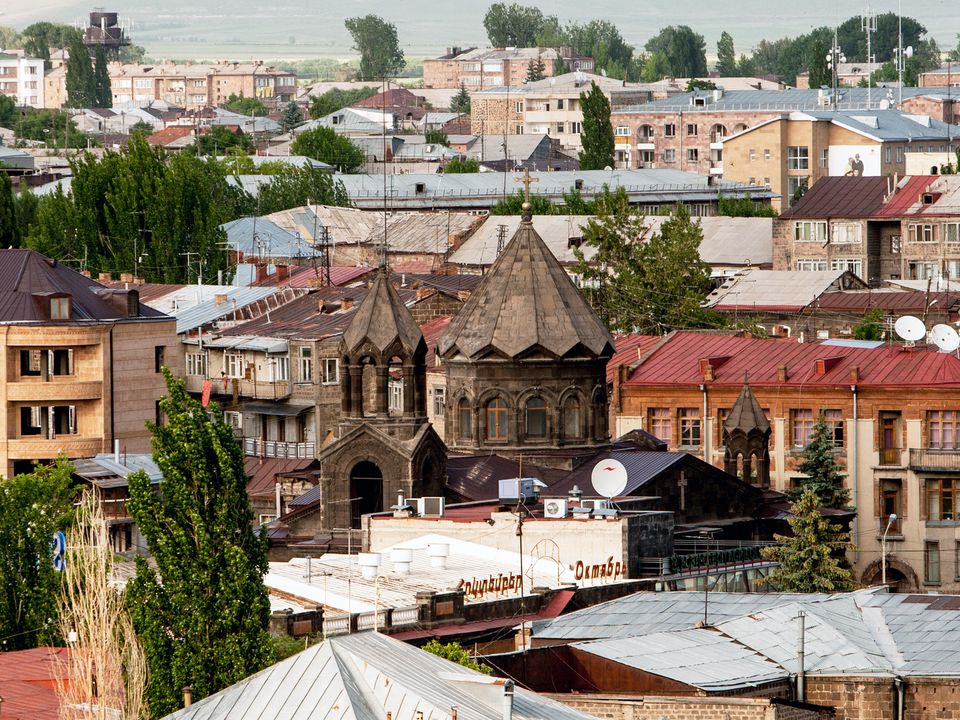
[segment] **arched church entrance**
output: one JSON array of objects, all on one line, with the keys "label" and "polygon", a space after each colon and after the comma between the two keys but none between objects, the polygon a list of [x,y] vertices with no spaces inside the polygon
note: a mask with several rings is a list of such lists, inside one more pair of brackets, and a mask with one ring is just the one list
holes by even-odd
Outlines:
[{"label": "arched church entrance", "polygon": [[350,474],[350,498],[358,499],[351,502],[351,528],[361,528],[360,519],[362,515],[383,511],[383,473],[377,465],[370,461],[361,461],[354,466]]}]

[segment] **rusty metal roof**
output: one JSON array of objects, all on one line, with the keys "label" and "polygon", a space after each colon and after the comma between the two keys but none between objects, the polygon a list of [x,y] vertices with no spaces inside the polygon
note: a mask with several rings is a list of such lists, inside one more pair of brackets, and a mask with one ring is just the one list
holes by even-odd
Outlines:
[{"label": "rusty metal roof", "polygon": [[878,214],[883,206],[888,182],[886,177],[840,177],[823,177],[812,185],[795,205],[781,214],[782,219],[798,219],[813,218],[817,219],[838,218],[864,218],[873,217]]}]

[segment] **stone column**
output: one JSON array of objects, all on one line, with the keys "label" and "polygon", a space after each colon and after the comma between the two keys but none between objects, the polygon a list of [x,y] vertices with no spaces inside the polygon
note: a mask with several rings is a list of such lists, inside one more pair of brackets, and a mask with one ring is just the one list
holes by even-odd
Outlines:
[{"label": "stone column", "polygon": [[418,398],[419,392],[419,388],[415,386],[415,379],[414,366],[407,364],[402,367],[403,387],[403,414],[404,418],[412,418],[415,413],[415,402]]},{"label": "stone column", "polygon": [[349,413],[351,417],[362,417],[363,401],[363,367],[358,364],[351,364],[349,368],[350,382],[351,402]]},{"label": "stone column", "polygon": [[389,366],[385,364],[376,366],[375,405],[376,413],[378,417],[385,417],[389,416],[388,398]]},{"label": "stone column", "polygon": [[350,366],[343,365],[341,375],[341,416],[350,416],[352,403],[352,382],[353,378]]}]

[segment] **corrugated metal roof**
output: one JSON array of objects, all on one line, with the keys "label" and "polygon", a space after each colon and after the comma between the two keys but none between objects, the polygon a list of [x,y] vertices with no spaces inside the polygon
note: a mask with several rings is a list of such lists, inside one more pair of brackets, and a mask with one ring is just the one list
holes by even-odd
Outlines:
[{"label": "corrugated metal roof", "polygon": [[[436,720],[447,717],[454,706],[463,720],[501,720],[503,715],[503,679],[486,676],[390,637],[370,632],[330,638],[169,716],[167,720],[261,720],[265,718],[336,718],[344,720],[380,720],[389,714],[395,720]],[[516,720],[596,720],[591,716],[516,686],[513,709]]]},{"label": "corrugated metal roof", "polygon": [[[549,487],[550,494],[568,494],[576,484],[587,497],[596,497],[591,477],[594,466],[601,461],[612,459],[621,462],[626,469],[628,477],[624,490],[620,493],[620,497],[634,495],[646,484],[656,479],[675,465],[697,459],[685,452],[666,452],[629,449],[631,450],[615,450],[599,453],[568,474],[561,480]],[[703,463],[708,470],[712,467]]]},{"label": "corrugated metal roof", "polygon": [[[278,288],[262,287],[245,287],[237,288],[224,288],[212,298],[181,311],[173,313],[177,320],[177,333],[181,334],[200,327],[217,320],[231,315],[251,304],[274,295],[278,292]],[[225,300],[218,301],[217,296],[225,296]]]},{"label": "corrugated metal roof", "polygon": [[711,292],[704,302],[705,306],[721,309],[740,308],[746,310],[778,309],[783,310],[800,310],[815,302],[818,297],[829,290],[843,290],[846,283],[845,270],[819,271],[780,271],[751,269],[727,279],[722,286]]},{"label": "corrugated metal roof", "polygon": [[870,290],[863,291],[827,292],[820,295],[816,302],[816,308],[823,310],[865,312],[877,306],[889,314],[899,314],[922,313],[923,309],[935,300],[939,310],[953,309],[960,301],[958,293],[914,291],[884,291]]},{"label": "corrugated metal roof", "polygon": [[245,457],[245,472],[248,478],[247,487],[248,497],[262,499],[274,499],[276,490],[275,484],[278,476],[301,473],[308,473],[315,467],[319,468],[319,464],[314,458],[292,459],[262,458],[255,457]]},{"label": "corrugated metal roof", "polygon": [[[925,387],[960,388],[960,360],[951,354],[929,351],[925,348],[905,349],[899,345],[872,349],[823,345],[817,342],[800,342],[793,338],[763,339],[699,333],[680,332],[668,338],[630,376],[627,385],[699,385],[704,382],[699,362],[701,358],[724,357],[729,359],[715,367],[715,379],[707,384],[740,387],[747,372],[751,386],[800,387],[849,385],[851,368],[857,367],[859,371],[858,385],[862,387]],[[816,373],[816,361],[836,357],[835,361],[823,375]],[[787,366],[788,378],[785,382],[778,379],[779,366]]]},{"label": "corrugated metal roof", "polygon": [[878,213],[883,206],[888,181],[887,177],[850,177],[823,177],[812,185],[795,205],[781,214],[781,219],[792,219],[865,218],[872,217]]},{"label": "corrugated metal roof", "polygon": [[242,253],[248,258],[262,258],[268,260],[275,257],[290,258],[307,258],[322,257],[322,252],[317,250],[304,239],[284,229],[267,219],[263,218],[243,217],[220,226],[227,236],[227,242],[231,250]]},{"label": "corrugated metal roof", "polygon": [[523,462],[522,469],[517,461],[497,455],[450,456],[447,461],[447,490],[466,501],[487,500],[499,498],[499,480],[515,478],[520,476],[521,469],[524,477],[533,477],[541,480],[549,486],[562,478],[567,472],[538,466],[528,462]]},{"label": "corrugated metal roof", "polygon": [[68,649],[64,648],[37,647],[25,650],[0,652],[0,686],[2,690],[2,705],[0,712],[1,720],[52,720],[59,717],[60,701],[54,678],[69,669]]}]

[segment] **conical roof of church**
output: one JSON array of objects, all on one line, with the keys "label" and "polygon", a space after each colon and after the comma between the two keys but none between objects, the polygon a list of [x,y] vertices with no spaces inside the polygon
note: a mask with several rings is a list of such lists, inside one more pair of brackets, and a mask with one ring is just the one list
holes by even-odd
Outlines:
[{"label": "conical roof of church", "polygon": [[745,380],[741,393],[724,422],[723,429],[728,432],[740,431],[747,434],[752,430],[758,430],[762,433],[770,432],[770,424],[758,401],[749,386],[748,382]]},{"label": "conical roof of church", "polygon": [[421,344],[426,345],[420,328],[392,285],[385,269],[376,273],[373,283],[343,335],[343,340],[347,351],[351,351],[368,342],[381,352],[385,352],[399,340],[400,345],[412,355],[416,352]]},{"label": "conical roof of church", "polygon": [[441,356],[456,351],[470,358],[477,358],[493,351],[512,358],[540,348],[560,358],[580,346],[597,357],[613,355],[613,340],[604,324],[597,316],[534,228],[529,219],[525,218],[484,279],[475,290],[439,341],[438,348]]}]

